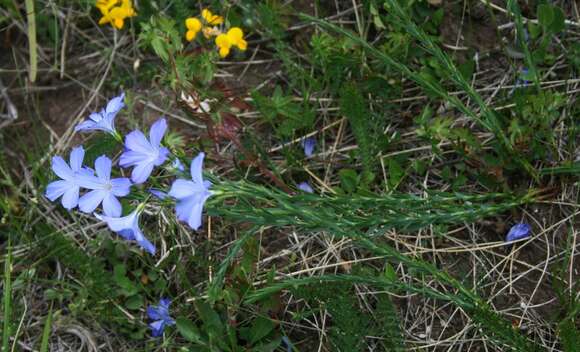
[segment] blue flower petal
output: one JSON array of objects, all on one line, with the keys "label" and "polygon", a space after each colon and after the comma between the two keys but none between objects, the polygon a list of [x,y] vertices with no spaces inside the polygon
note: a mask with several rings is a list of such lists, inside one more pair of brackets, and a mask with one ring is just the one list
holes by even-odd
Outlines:
[{"label": "blue flower petal", "polygon": [[130,241],[135,240],[134,234],[132,230],[130,229],[123,229],[125,230],[118,231],[117,234],[124,238],[126,240]]},{"label": "blue flower petal", "polygon": [[167,128],[167,121],[164,119],[166,118],[162,118],[158,120],[151,126],[149,134],[150,136],[150,142],[152,146],[157,147],[159,146]]},{"label": "blue flower petal", "polygon": [[126,216],[122,217],[112,217],[95,214],[96,217],[100,220],[106,222],[108,226],[111,230],[115,232],[119,232],[124,230],[128,230],[132,231],[133,224],[137,219],[137,210],[136,210]]},{"label": "blue flower petal", "polygon": [[203,207],[206,201],[212,193],[209,192],[205,192],[194,196],[195,200],[195,204],[190,211],[190,218],[189,216],[188,224],[192,229],[197,231],[202,225],[202,219]]},{"label": "blue flower petal", "polygon": [[58,156],[54,156],[52,159],[52,169],[57,176],[64,180],[67,180],[72,181],[75,177],[75,175],[72,169],[67,164],[62,157]]},{"label": "blue flower petal", "polygon": [[154,245],[147,239],[141,231],[138,225],[138,221],[135,221],[132,227],[134,237],[140,247],[144,249],[147,252],[153,255],[156,253],[156,249]]},{"label": "blue flower petal", "polygon": [[151,255],[155,255],[156,251],[156,247],[147,239],[138,227],[137,223],[133,228],[133,233],[137,242],[138,245],[147,252],[151,254]]},{"label": "blue flower petal", "polygon": [[87,120],[78,124],[75,128],[75,132],[84,131],[98,130],[97,126],[96,122],[88,120]]},{"label": "blue flower petal", "polygon": [[132,185],[130,179],[126,178],[115,178],[111,180],[110,181],[112,188],[111,190],[112,194],[118,197],[122,197],[127,195],[130,193],[130,189]]},{"label": "blue flower petal", "polygon": [[182,179],[176,179],[173,183],[169,192],[169,195],[177,199],[182,199],[187,198],[191,196],[197,192],[204,189],[199,188],[196,183]]},{"label": "blue flower petal", "polygon": [[73,172],[78,172],[81,170],[84,157],[85,153],[83,148],[82,146],[78,146],[78,147],[73,148],[70,155],[70,168],[71,168]]},{"label": "blue flower petal", "polygon": [[123,92],[118,96],[111,99],[108,103],[105,110],[106,114],[111,115],[116,115],[121,109],[125,107],[124,101],[125,93]]},{"label": "blue flower petal", "polygon": [[138,130],[136,130],[126,135],[125,140],[125,146],[127,149],[147,155],[153,151],[151,145],[142,132]]},{"label": "blue flower petal", "polygon": [[168,313],[168,311],[171,301],[169,298],[161,298],[159,304],[160,308],[162,309],[164,314],[167,315]]},{"label": "blue flower petal", "polygon": [[158,150],[158,155],[154,162],[155,167],[156,166],[159,166],[163,164],[167,159],[170,153],[170,152],[167,148],[163,147],[159,147]]},{"label": "blue flower petal", "polygon": [[314,149],[316,145],[316,141],[314,137],[309,137],[305,139],[301,143],[304,149],[304,152],[307,157],[311,157],[313,153]]},{"label": "blue flower petal", "polygon": [[517,223],[510,229],[506,237],[506,241],[509,242],[514,241],[525,238],[530,236],[531,232],[531,227],[529,224],[523,223]]},{"label": "blue flower petal", "polygon": [[143,153],[131,150],[129,150],[124,152],[121,156],[119,161],[119,165],[122,167],[127,167],[135,165],[140,163],[145,162],[148,160],[148,155]]},{"label": "blue flower petal", "polygon": [[83,212],[88,213],[92,213],[99,205],[107,195],[106,191],[99,189],[95,189],[83,195],[79,200],[79,209]]},{"label": "blue flower petal", "polygon": [[122,213],[122,207],[120,202],[119,201],[113,194],[109,193],[102,201],[104,213],[108,216],[115,217],[119,217]]},{"label": "blue flower petal", "polygon": [[154,337],[158,337],[162,335],[165,327],[165,324],[163,320],[159,320],[149,324],[150,327],[152,331],[151,334]]},{"label": "blue flower petal", "polygon": [[106,222],[109,228],[126,239],[135,239],[139,245],[148,252],[155,255],[155,247],[144,235],[141,231],[138,224],[139,216],[138,208],[136,209],[130,214],[123,217],[114,217],[97,214],[94,215],[100,220]]},{"label": "blue flower petal", "polygon": [[68,210],[70,210],[74,208],[78,205],[79,201],[79,187],[71,187],[71,188],[67,190],[64,194],[62,198],[61,205]]},{"label": "blue flower petal", "polygon": [[168,197],[168,194],[162,191],[155,189],[149,189],[149,192],[153,195],[160,200],[163,200]]},{"label": "blue flower petal", "polygon": [[309,193],[314,193],[314,191],[311,186],[310,186],[308,182],[303,182],[299,184],[298,183],[298,188],[303,191]]},{"label": "blue flower petal", "polygon": [[155,306],[148,306],[146,311],[147,311],[148,318],[154,320],[161,320],[162,318],[162,316],[160,312],[159,313],[159,308]]},{"label": "blue flower petal", "polygon": [[203,183],[202,168],[203,162],[205,155],[205,153],[201,152],[192,160],[191,164],[190,171],[192,179],[193,182],[200,185]]},{"label": "blue flower petal", "polygon": [[192,196],[179,200],[176,204],[175,208],[176,212],[176,216],[179,221],[188,222],[191,213],[191,209],[192,209],[194,204],[194,200],[193,196]]},{"label": "blue flower petal", "polygon": [[68,190],[73,186],[74,187],[69,181],[61,180],[56,180],[58,181],[54,181],[47,185],[45,195],[50,201],[54,201],[60,197]]},{"label": "blue flower petal", "polygon": [[144,162],[135,166],[131,174],[131,180],[136,184],[140,184],[145,182],[152,172],[154,165],[152,162]]},{"label": "blue flower petal", "polygon": [[103,184],[103,181],[97,177],[88,173],[84,173],[82,172],[78,174],[76,178],[76,182],[80,187],[93,190],[97,189],[101,189]]},{"label": "blue flower petal", "polygon": [[108,181],[110,178],[111,169],[112,163],[111,159],[104,155],[102,155],[95,160],[95,170],[97,175],[101,180],[105,180]]},{"label": "blue flower petal", "polygon": [[176,213],[178,220],[187,222],[188,226],[194,230],[198,230],[201,226],[202,222],[202,213],[204,204],[207,199],[211,196],[211,192],[206,191],[197,193],[189,197],[182,199],[176,203]]}]

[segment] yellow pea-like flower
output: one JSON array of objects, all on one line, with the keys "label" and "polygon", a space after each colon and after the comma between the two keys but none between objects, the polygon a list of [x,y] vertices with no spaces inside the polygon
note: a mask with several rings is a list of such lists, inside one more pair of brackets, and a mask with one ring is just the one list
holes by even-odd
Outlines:
[{"label": "yellow pea-like flower", "polygon": [[117,0],[97,0],[96,5],[96,6],[101,12],[104,16],[104,14],[109,12],[111,8],[117,5]]},{"label": "yellow pea-like flower", "polygon": [[247,42],[243,38],[243,31],[237,27],[232,27],[226,34],[222,33],[217,36],[215,40],[215,43],[219,50],[220,57],[225,58],[230,52],[232,46],[236,46],[243,51],[247,49]]},{"label": "yellow pea-like flower", "polygon": [[201,16],[207,24],[212,26],[221,24],[225,21],[224,20],[222,16],[214,15],[208,8],[202,10],[201,15]]},{"label": "yellow pea-like flower", "polygon": [[124,20],[120,18],[114,18],[112,23],[114,27],[120,30],[124,25]]},{"label": "yellow pea-like flower", "polygon": [[214,14],[207,8],[202,10],[201,15],[201,20],[193,17],[191,18],[187,18],[185,22],[187,29],[186,34],[186,38],[189,42],[196,38],[199,32],[202,32],[205,38],[209,39],[215,37],[214,41],[218,49],[220,57],[224,58],[228,56],[233,46],[242,51],[247,49],[247,42],[244,38],[244,34],[241,28],[237,27],[233,27],[225,32],[222,31],[223,29],[220,25],[224,23],[224,18]]},{"label": "yellow pea-like flower", "polygon": [[124,15],[127,17],[131,17],[136,16],[136,13],[132,5],[131,0],[123,0],[122,3],[121,8],[124,12]]},{"label": "yellow pea-like flower", "polygon": [[101,12],[103,16],[99,21],[100,25],[111,23],[112,26],[118,29],[122,29],[124,25],[124,21],[126,18],[136,16],[136,13],[132,5],[131,0],[97,0],[96,6]]},{"label": "yellow pea-like flower", "polygon": [[222,33],[217,36],[215,40],[215,43],[219,50],[220,57],[224,58],[229,54],[232,44],[229,39],[227,35]]},{"label": "yellow pea-like flower", "polygon": [[247,42],[244,40],[243,35],[243,31],[238,27],[231,27],[233,28],[229,29],[226,35],[231,45],[237,46],[239,49],[243,51],[247,49]]},{"label": "yellow pea-like flower", "polygon": [[187,30],[186,34],[186,38],[188,41],[192,41],[197,35],[202,28],[202,24],[200,20],[196,18],[187,18],[185,22]]}]

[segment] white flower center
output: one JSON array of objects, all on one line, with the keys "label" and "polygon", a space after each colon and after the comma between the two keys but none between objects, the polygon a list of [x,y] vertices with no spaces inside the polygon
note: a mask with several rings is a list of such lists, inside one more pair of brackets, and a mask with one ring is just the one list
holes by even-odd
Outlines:
[{"label": "white flower center", "polygon": [[150,155],[150,159],[153,163],[154,162],[159,158],[160,154],[160,148],[153,148],[153,150],[151,154]]}]

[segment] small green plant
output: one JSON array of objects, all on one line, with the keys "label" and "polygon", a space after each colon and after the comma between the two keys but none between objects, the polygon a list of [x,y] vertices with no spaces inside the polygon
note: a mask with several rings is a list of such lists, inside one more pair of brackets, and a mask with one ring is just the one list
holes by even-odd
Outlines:
[{"label": "small green plant", "polygon": [[562,95],[548,91],[542,91],[537,94],[517,94],[516,97],[515,117],[511,119],[510,125],[508,130],[511,142],[530,160],[543,160],[550,154],[556,149],[553,129],[562,114],[561,110],[565,103],[565,99]]},{"label": "small green plant", "polygon": [[315,115],[311,108],[305,103],[302,105],[294,101],[293,96],[284,94],[281,87],[277,85],[271,97],[264,96],[257,91],[253,92],[252,96],[256,109],[260,112],[267,123],[274,127],[277,135],[281,138],[288,138],[294,136],[298,131],[303,130],[313,125]]}]

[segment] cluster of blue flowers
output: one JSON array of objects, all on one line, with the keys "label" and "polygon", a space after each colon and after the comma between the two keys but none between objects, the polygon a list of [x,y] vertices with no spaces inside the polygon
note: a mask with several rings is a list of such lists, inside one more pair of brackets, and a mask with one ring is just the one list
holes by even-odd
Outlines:
[{"label": "cluster of blue flowers", "polygon": [[[95,160],[94,169],[83,165],[84,151],[82,146],[74,147],[70,155],[69,165],[60,155],[52,158],[52,170],[61,179],[48,184],[45,196],[53,202],[60,198],[65,209],[71,210],[77,207],[84,213],[94,213],[95,217],[108,225],[109,229],[117,233],[126,240],[136,241],[139,246],[153,255],[156,250],[154,244],[149,241],[139,228],[139,217],[146,204],[140,204],[129,214],[122,217],[122,207],[118,198],[129,195],[132,186],[146,182],[155,168],[165,163],[171,156],[170,150],[161,145],[167,128],[167,120],[161,118],[151,126],[148,138],[139,130],[132,131],[124,137],[124,150],[119,159],[119,166],[132,169],[130,178],[123,177],[111,178],[113,161],[104,154]],[[176,200],[176,215],[178,220],[186,222],[192,229],[198,230],[202,223],[202,214],[204,203],[213,194],[210,190],[211,183],[202,179],[202,169],[204,153],[199,153],[191,162],[191,180],[179,179],[174,181],[168,194],[158,190],[150,191],[159,198],[172,197]],[[110,134],[122,142],[122,138],[115,128],[115,117],[124,106],[124,94],[109,100],[106,107],[99,112],[90,114],[89,119],[76,126],[75,131],[103,131]],[[178,158],[174,158],[172,166],[179,170],[185,169]],[[102,214],[94,212],[101,204]],[[81,188],[87,191],[81,197]]]},{"label": "cluster of blue flowers", "polygon": [[[110,134],[125,146],[119,160],[119,167],[132,169],[130,178],[125,177],[111,178],[113,161],[104,154],[94,161],[94,169],[83,165],[85,151],[81,145],[72,149],[68,163],[60,156],[53,156],[52,161],[52,170],[61,179],[51,182],[46,189],[46,197],[53,202],[60,198],[64,208],[71,210],[77,207],[84,213],[93,213],[96,218],[106,223],[111,231],[115,232],[126,240],[134,241],[147,252],[153,255],[156,251],[155,245],[144,235],[139,226],[139,217],[145,207],[144,203],[138,204],[133,211],[124,216],[122,206],[118,198],[130,195],[131,186],[145,183],[155,168],[161,166],[172,157],[168,148],[161,145],[167,128],[167,121],[162,117],[151,126],[148,138],[139,130],[132,131],[123,138],[115,127],[115,118],[124,105],[124,93],[109,101],[106,107],[99,112],[91,113],[89,118],[76,126],[75,131],[102,131]],[[212,195],[210,182],[203,179],[202,172],[204,153],[199,153],[191,162],[190,173],[192,179],[175,179],[168,193],[150,188],[150,193],[161,199],[171,197],[176,200],[175,208],[177,219],[186,223],[194,230],[198,230],[202,224],[202,214],[205,201]],[[176,324],[169,314],[170,299],[162,298],[158,306],[148,306],[147,311],[148,317],[154,321],[150,325],[154,337],[162,335],[164,327]],[[172,168],[184,172],[184,166],[178,158],[173,157]],[[100,205],[103,213],[94,212]],[[86,190],[82,196],[80,190]]]}]

